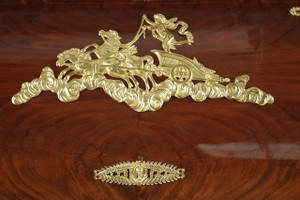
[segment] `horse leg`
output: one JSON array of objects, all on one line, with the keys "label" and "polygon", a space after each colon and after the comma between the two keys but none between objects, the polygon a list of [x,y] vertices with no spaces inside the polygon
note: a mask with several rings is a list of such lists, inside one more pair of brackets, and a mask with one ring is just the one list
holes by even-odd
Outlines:
[{"label": "horse leg", "polygon": [[148,84],[147,76],[146,76],[143,74],[138,76],[143,80],[144,84],[145,82],[146,91],[149,91],[150,89],[149,82]]},{"label": "horse leg", "polygon": [[61,71],[58,77],[58,79],[63,79],[63,78],[66,74],[68,71],[76,69],[75,68],[73,63],[65,63],[61,66],[67,66],[67,68]]},{"label": "horse leg", "polygon": [[[143,62],[146,61],[146,63],[145,63],[143,68],[146,68],[144,69],[151,71],[149,72],[145,72],[147,77],[146,78],[150,80],[152,84],[153,87],[156,87],[157,85],[157,84],[153,77],[153,66],[157,66],[154,63],[153,57],[148,55],[141,58],[144,60],[142,60]],[[149,86],[148,82],[147,80],[147,85]],[[146,87],[147,89],[147,86]],[[150,90],[150,87],[149,88]]]},{"label": "horse leg", "polygon": [[71,71],[68,75],[64,77],[64,81],[65,80],[69,81],[72,76],[75,75],[82,75],[80,74],[79,73],[75,71]]},{"label": "horse leg", "polygon": [[[82,49],[81,50],[86,53],[89,52],[87,53],[92,53],[93,51],[99,47],[99,45],[95,43],[88,45]],[[89,51],[86,50],[90,48],[90,47],[94,47],[94,49]]]},{"label": "horse leg", "polygon": [[128,86],[128,88],[132,88],[133,87],[133,83],[132,85],[131,81],[134,83],[134,86],[138,86],[139,84],[137,80],[131,75],[128,75],[124,73],[124,74],[119,73],[115,71],[109,70],[107,70],[107,74],[111,76],[116,78],[120,78],[126,82]]},{"label": "horse leg", "polygon": [[58,79],[62,79],[69,70],[72,70],[69,68],[65,68],[67,69],[62,70],[59,75],[58,78]]},{"label": "horse leg", "polygon": [[157,85],[157,84],[153,77],[152,73],[147,73],[148,78],[151,82],[153,87],[156,87]]},{"label": "horse leg", "polygon": [[144,71],[140,72],[139,70],[135,70],[133,75],[135,75],[141,78],[145,85],[146,89],[146,91],[150,91],[151,88],[150,87],[148,79],[151,81],[153,87],[155,87],[157,84],[152,76],[152,73],[150,72],[146,72]]}]

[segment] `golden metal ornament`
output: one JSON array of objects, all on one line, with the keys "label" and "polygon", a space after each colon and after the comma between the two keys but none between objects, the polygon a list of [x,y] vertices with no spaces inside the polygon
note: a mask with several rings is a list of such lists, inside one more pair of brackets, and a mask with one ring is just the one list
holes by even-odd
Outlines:
[{"label": "golden metal ornament", "polygon": [[[153,111],[160,109],[164,102],[168,101],[173,96],[180,98],[190,96],[196,101],[200,102],[210,98],[222,98],[233,99],[239,102],[249,102],[261,105],[271,104],[275,101],[272,95],[266,93],[258,88],[254,87],[246,89],[246,84],[249,80],[249,75],[244,75],[236,77],[234,81],[226,85],[220,84],[230,82],[230,79],[221,77],[212,70],[199,63],[196,58],[191,59],[182,55],[171,52],[171,50],[176,50],[176,45],[191,44],[194,42],[192,33],[187,30],[188,24],[175,18],[167,19],[161,14],[155,14],[153,22],[145,15],[143,15],[140,26],[135,36],[131,42],[124,44],[121,43],[121,38],[117,32],[113,30],[105,31],[103,30],[99,31],[99,36],[103,39],[104,43],[100,45],[94,43],[86,46],[82,49],[74,48],[64,51],[57,56],[58,58],[56,65],[60,67],[66,67],[56,78],[53,71],[50,67],[44,67],[40,77],[28,82],[22,84],[21,91],[13,96],[12,103],[16,105],[26,103],[32,98],[37,96],[43,91],[49,91],[57,93],[58,99],[63,102],[75,101],[79,98],[80,92],[86,89],[91,90],[102,88],[110,96],[118,102],[125,102],[133,109],[138,112]],[[163,50],[151,50],[159,58],[159,66],[156,65],[152,56],[148,55],[144,56],[139,56],[135,55],[138,51],[134,43],[142,36],[145,38],[146,31],[150,31],[153,37],[162,42]],[[177,41],[170,30],[178,30],[178,33],[187,39],[182,41]],[[168,77],[163,81],[158,83],[152,75]],[[145,85],[145,89],[140,88],[138,80],[136,80],[136,76],[141,78]],[[193,80],[201,81],[195,84]]]},{"label": "golden metal ornament", "polygon": [[97,180],[102,180],[100,181],[111,183],[123,185],[139,185],[137,186],[146,185],[154,185],[166,183],[174,181],[179,179],[183,179],[185,177],[184,173],[185,169],[176,167],[170,164],[163,163],[151,161],[136,161],[134,162],[122,162],[111,166],[105,167],[100,170],[94,170],[94,179]]},{"label": "golden metal ornament", "polygon": [[290,14],[294,16],[300,16],[300,7],[292,7],[289,11]]}]

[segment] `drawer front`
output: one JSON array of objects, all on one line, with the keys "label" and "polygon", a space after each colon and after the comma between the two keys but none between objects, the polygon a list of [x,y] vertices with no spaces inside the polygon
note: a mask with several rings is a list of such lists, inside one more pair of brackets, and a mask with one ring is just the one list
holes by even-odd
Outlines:
[{"label": "drawer front", "polygon": [[[300,173],[300,134],[299,112],[300,108],[300,40],[299,17],[289,14],[289,9],[294,5],[295,1],[200,1],[115,1],[48,1],[0,1],[0,65],[1,69],[0,144],[0,199],[184,199],[299,199]],[[206,67],[215,70],[217,75],[230,78],[233,83],[235,77],[247,74],[250,78],[245,88],[257,87],[274,96],[274,103],[261,106],[250,103],[242,103],[224,98],[209,98],[202,102],[196,102],[189,94],[184,98],[171,97],[156,111],[137,112],[124,102],[118,103],[109,96],[103,87],[93,90],[82,90],[78,100],[64,103],[59,101],[56,94],[48,91],[43,92],[37,97],[21,105],[13,105],[10,98],[20,90],[22,82],[29,82],[38,77],[45,66],[51,67],[56,78],[63,69],[55,65],[59,53],[72,48],[80,48],[93,43],[100,45],[104,42],[98,35],[99,30],[116,30],[122,38],[123,44],[131,41],[139,27],[141,17],[145,14],[152,20],[155,13],[162,13],[168,20],[175,16],[189,25],[188,29],[194,36],[194,44],[177,46],[172,52],[191,59],[195,58]],[[164,163],[185,169],[184,178],[173,182],[156,185],[131,186],[111,184],[94,179],[94,171],[106,166],[113,166],[119,162],[151,161]],[[152,55],[157,66],[161,61],[150,51],[154,49],[163,50],[160,40],[155,40],[149,30],[145,39],[141,37],[135,44],[140,56]],[[165,78],[154,75],[157,82],[164,82]],[[135,77],[143,89],[143,80],[139,77]],[[185,37],[175,36],[176,40],[184,40]],[[219,83],[222,87],[229,83]],[[193,84],[204,83],[198,80]],[[174,35],[178,29],[170,32]]]}]

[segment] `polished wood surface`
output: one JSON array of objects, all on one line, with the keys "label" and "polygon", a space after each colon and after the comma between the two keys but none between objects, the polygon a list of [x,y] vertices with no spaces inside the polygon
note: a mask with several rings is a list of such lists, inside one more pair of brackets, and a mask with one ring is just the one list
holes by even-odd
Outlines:
[{"label": "polished wood surface", "polygon": [[[288,14],[289,7],[295,6],[295,1],[179,1],[171,3],[167,1],[150,2],[136,1],[101,2],[93,1],[50,0],[44,1],[0,1],[0,75],[1,79],[0,106],[0,199],[50,199],[104,199],[182,199],[186,200],[213,199],[250,199],[295,200],[300,199],[300,61],[300,17],[295,17]],[[189,29],[195,36],[195,45],[178,47],[178,52],[189,57],[195,57],[206,66],[216,70],[219,75],[233,79],[237,75],[249,74],[251,78],[248,86],[256,86],[273,95],[275,99],[275,104],[263,106],[247,103],[239,103],[225,99],[207,100],[202,103],[196,103],[191,98],[179,99],[173,98],[157,112],[136,113],[125,104],[116,103],[100,89],[82,92],[79,100],[71,103],[60,103],[54,93],[45,92],[24,105],[16,106],[12,104],[10,98],[18,92],[22,83],[38,77],[43,66],[50,66],[58,72],[59,68],[55,67],[56,55],[66,49],[74,47],[80,48],[93,42],[102,43],[97,34],[100,29],[109,30],[117,30],[123,38],[123,42],[131,41],[138,27],[143,13],[149,14],[162,13],[169,18],[176,16],[190,25]],[[109,184],[93,180],[93,170],[122,161],[133,161],[140,158],[169,163],[186,169],[186,178],[175,182],[156,186],[122,186]],[[137,43],[141,56],[149,53],[149,49],[160,48],[160,43],[151,39],[148,33],[148,40],[143,40]]]}]

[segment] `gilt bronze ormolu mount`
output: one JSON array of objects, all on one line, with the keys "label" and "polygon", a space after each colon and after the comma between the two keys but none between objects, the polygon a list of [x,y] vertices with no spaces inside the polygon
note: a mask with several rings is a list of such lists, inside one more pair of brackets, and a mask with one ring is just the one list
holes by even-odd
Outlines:
[{"label": "gilt bronze ormolu mount", "polygon": [[183,168],[177,168],[176,166],[169,164],[151,161],[135,161],[133,162],[124,162],[116,164],[111,166],[105,167],[99,170],[94,170],[94,179],[97,180],[102,180],[100,181],[111,183],[123,185],[139,185],[137,186],[146,185],[154,185],[166,183],[175,181],[179,179],[182,179],[186,176],[184,175],[185,169]]},{"label": "gilt bronze ormolu mount", "polygon": [[[16,105],[26,103],[32,98],[37,96],[43,91],[49,91],[57,93],[58,99],[63,102],[68,102],[77,100],[80,96],[80,92],[86,89],[91,90],[102,88],[110,96],[118,102],[125,102],[133,109],[138,112],[153,111],[160,109],[164,102],[168,101],[172,96],[179,98],[190,96],[196,101],[203,101],[207,98],[220,98],[224,97],[241,102],[249,102],[261,105],[271,104],[275,101],[272,95],[266,93],[258,88],[254,87],[246,89],[246,84],[249,80],[249,75],[244,75],[236,77],[234,81],[225,85],[222,84],[230,81],[230,79],[221,77],[212,70],[199,63],[196,58],[191,59],[182,55],[171,52],[171,50],[176,50],[176,45],[191,44],[195,41],[191,32],[187,31],[188,24],[175,18],[167,19],[161,14],[155,14],[153,22],[145,15],[143,15],[140,26],[134,38],[131,42],[124,44],[121,43],[121,38],[117,32],[113,30],[106,31],[102,30],[98,32],[104,42],[102,45],[95,44],[91,44],[81,49],[75,48],[64,51],[57,56],[58,58],[56,65],[60,67],[65,67],[56,78],[53,71],[50,67],[44,67],[40,77],[28,82],[22,84],[21,91],[13,96],[12,103]],[[153,37],[162,42],[163,50],[151,50],[158,57],[159,63],[158,67],[154,62],[153,57],[149,55],[143,56],[134,55],[138,52],[134,43],[142,36],[145,38],[146,31],[150,31]],[[178,30],[178,33],[187,39],[182,41],[177,41],[170,30]],[[163,81],[158,83],[154,78],[153,75],[168,77]],[[140,77],[145,85],[145,89],[141,88],[135,76]],[[199,80],[195,85],[192,80]],[[119,80],[113,79],[108,77],[118,78]],[[93,53],[96,58],[92,57]]]}]

